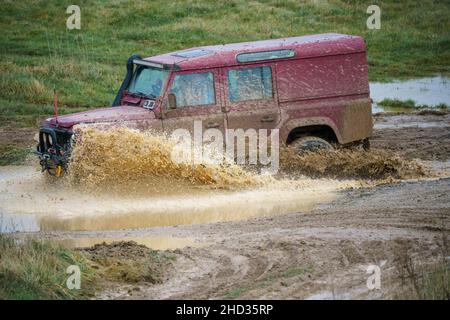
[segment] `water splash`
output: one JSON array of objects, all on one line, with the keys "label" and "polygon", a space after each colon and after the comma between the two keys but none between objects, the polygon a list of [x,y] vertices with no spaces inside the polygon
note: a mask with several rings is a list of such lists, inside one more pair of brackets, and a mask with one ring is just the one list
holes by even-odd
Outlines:
[{"label": "water splash", "polygon": [[230,162],[225,162],[221,164],[202,164],[178,163],[171,158],[176,142],[167,137],[150,132],[143,132],[121,127],[104,130],[92,127],[83,127],[78,129],[81,138],[74,148],[72,154],[72,160],[69,166],[68,180],[75,185],[82,185],[88,188],[96,189],[100,187],[105,187],[109,189],[119,186],[128,190],[141,192],[146,188],[153,191],[154,187],[159,187],[163,184],[199,185],[206,185],[216,188],[236,188],[252,186],[261,182],[261,178],[255,176],[246,171],[241,167]]}]

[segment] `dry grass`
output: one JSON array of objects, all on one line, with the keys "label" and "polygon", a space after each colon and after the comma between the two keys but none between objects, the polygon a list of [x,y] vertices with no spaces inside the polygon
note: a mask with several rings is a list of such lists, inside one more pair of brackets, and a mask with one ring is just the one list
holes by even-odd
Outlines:
[{"label": "dry grass", "polygon": [[449,249],[446,235],[442,232],[442,243],[440,246],[441,251],[435,262],[417,261],[411,253],[406,248],[400,253],[396,263],[396,267],[397,275],[401,282],[401,290],[393,297],[397,299],[401,299],[444,300],[450,300],[450,264],[447,258],[449,253]]},{"label": "dry grass", "polygon": [[[24,240],[19,240],[4,234],[0,234],[0,299],[28,300],[43,299],[82,299],[91,297],[107,283],[133,283],[140,282],[157,283],[162,281],[162,276],[172,260],[172,256],[152,250],[134,243],[118,243],[99,245],[90,249],[82,250],[71,250],[55,242],[39,240],[32,238],[28,238]],[[66,285],[67,277],[66,270],[69,265],[76,265],[80,267],[81,273],[81,288],[69,290]]]},{"label": "dry grass", "polygon": [[[4,234],[0,234],[0,299],[71,299],[87,297],[93,294],[95,275],[87,260],[79,253],[74,252],[52,242],[29,239],[22,241],[17,240]],[[67,278],[66,269],[70,265],[75,265],[79,266],[82,273],[82,289],[78,290],[69,290],[66,286],[66,282]]]}]

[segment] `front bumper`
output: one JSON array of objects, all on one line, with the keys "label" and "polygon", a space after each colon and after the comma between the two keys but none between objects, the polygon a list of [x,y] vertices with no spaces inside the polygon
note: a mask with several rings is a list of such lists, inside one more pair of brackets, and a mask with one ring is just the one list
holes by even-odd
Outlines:
[{"label": "front bumper", "polygon": [[37,154],[39,158],[42,171],[47,171],[50,175],[60,176],[63,172],[67,170],[67,165],[69,160],[72,147],[71,145],[71,141],[73,133],[67,130],[63,130],[55,128],[44,127],[39,130],[39,140],[35,154]]}]

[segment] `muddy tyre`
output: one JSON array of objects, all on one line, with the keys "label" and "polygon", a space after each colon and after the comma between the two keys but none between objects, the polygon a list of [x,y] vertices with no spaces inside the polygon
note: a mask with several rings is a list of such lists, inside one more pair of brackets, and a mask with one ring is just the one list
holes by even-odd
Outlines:
[{"label": "muddy tyre", "polygon": [[306,151],[328,150],[332,150],[334,149],[333,145],[326,140],[322,138],[314,136],[304,136],[298,138],[293,141],[290,145],[292,147],[300,154]]},{"label": "muddy tyre", "polygon": [[362,146],[363,150],[368,151],[370,150],[370,140],[367,138],[362,141]]}]

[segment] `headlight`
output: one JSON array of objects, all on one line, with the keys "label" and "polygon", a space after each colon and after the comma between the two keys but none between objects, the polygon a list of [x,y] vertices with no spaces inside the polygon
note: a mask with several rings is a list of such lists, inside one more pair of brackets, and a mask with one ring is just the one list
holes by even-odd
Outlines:
[{"label": "headlight", "polygon": [[50,146],[55,147],[54,144],[53,138],[52,135],[49,134],[47,135],[48,143],[50,143]]},{"label": "headlight", "polygon": [[70,147],[73,148],[76,144],[76,140],[77,138],[75,133],[73,133],[70,138]]}]

